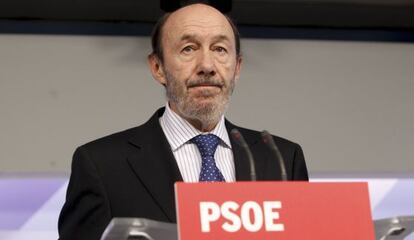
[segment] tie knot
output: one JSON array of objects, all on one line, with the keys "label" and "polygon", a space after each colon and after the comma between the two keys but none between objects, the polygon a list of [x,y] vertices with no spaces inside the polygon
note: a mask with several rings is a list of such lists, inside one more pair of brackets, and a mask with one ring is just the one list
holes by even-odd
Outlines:
[{"label": "tie knot", "polygon": [[191,142],[197,145],[198,148],[202,157],[207,156],[214,156],[214,154],[219,143],[219,138],[216,136],[212,134],[208,134],[204,135],[199,135],[191,139]]}]

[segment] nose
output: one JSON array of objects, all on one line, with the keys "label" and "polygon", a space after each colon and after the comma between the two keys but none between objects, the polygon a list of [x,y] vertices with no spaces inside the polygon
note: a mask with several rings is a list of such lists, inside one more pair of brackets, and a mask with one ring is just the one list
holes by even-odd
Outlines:
[{"label": "nose", "polygon": [[213,53],[211,51],[207,50],[207,51],[200,52],[197,75],[199,76],[206,77],[211,77],[215,75],[216,75],[216,67],[215,65]]}]

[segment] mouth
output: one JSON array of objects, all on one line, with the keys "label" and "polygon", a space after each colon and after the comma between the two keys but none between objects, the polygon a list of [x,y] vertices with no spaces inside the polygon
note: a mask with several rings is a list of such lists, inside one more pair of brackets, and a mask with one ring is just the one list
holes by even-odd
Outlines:
[{"label": "mouth", "polygon": [[223,86],[219,84],[205,83],[198,83],[200,84],[195,84],[188,86],[188,90],[191,95],[195,98],[202,99],[208,99],[213,98],[221,94]]},{"label": "mouth", "polygon": [[188,89],[196,88],[203,89],[216,88],[220,88],[220,90],[223,86],[222,84],[212,83],[200,83],[196,84],[192,84],[188,86]]},{"label": "mouth", "polygon": [[220,88],[221,90],[221,86],[217,85],[194,85],[196,86],[191,86],[187,88],[190,89],[213,89]]}]

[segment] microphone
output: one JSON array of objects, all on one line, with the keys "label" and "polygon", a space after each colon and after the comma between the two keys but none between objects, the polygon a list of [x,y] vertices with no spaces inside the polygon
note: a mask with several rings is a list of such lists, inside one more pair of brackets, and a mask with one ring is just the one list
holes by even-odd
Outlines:
[{"label": "microphone", "polygon": [[263,142],[269,147],[277,160],[278,160],[281,171],[281,175],[282,181],[287,181],[287,175],[283,157],[280,152],[279,149],[275,143],[273,137],[265,130],[261,133]]},{"label": "microphone", "polygon": [[256,181],[257,179],[256,175],[255,162],[253,158],[253,156],[249,147],[244,138],[241,134],[240,131],[235,128],[233,129],[232,129],[230,133],[232,137],[233,140],[242,147],[245,152],[246,155],[250,165],[250,177],[252,181]]}]

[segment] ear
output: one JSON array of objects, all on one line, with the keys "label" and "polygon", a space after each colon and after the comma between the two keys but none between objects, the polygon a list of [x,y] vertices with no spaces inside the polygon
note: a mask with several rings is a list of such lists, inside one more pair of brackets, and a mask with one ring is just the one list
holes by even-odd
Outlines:
[{"label": "ear", "polygon": [[159,58],[154,54],[149,54],[147,58],[147,62],[153,77],[156,81],[165,86],[166,85],[166,81],[165,74],[163,70],[161,62]]},{"label": "ear", "polygon": [[235,71],[235,81],[237,82],[240,76],[241,69],[242,65],[242,56],[237,56]]}]

